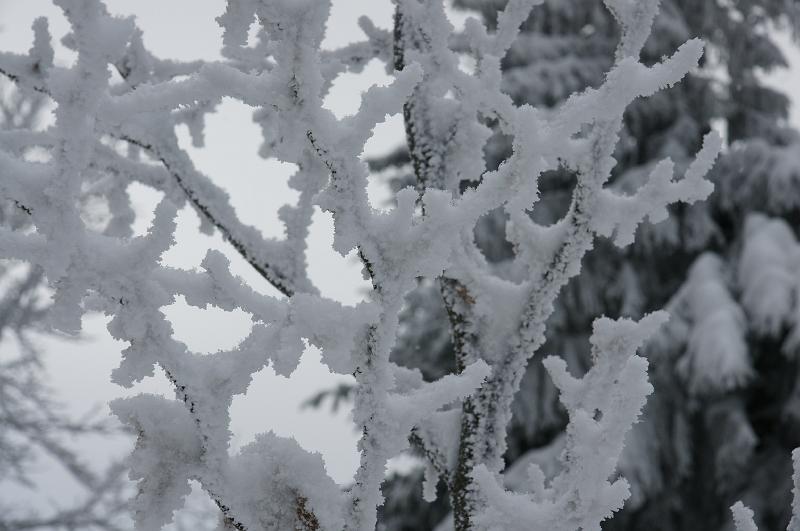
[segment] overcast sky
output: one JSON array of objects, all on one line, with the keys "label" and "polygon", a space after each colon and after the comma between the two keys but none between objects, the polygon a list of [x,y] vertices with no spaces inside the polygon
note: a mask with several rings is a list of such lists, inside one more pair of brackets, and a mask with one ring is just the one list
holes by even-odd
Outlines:
[{"label": "overcast sky", "polygon": [[[274,375],[271,370],[262,371],[254,380],[246,397],[235,400],[232,412],[236,446],[247,443],[256,433],[270,429],[283,436],[293,435],[303,447],[322,453],[329,472],[338,482],[347,483],[357,465],[356,434],[343,411],[334,417],[326,411],[300,410],[299,405],[314,392],[342,381],[320,364],[317,352],[309,351],[291,381]],[[251,108],[228,100],[208,122],[205,149],[189,149],[198,167],[228,191],[241,218],[271,236],[282,234],[277,215],[278,206],[295,200],[295,193],[285,184],[289,168],[277,162],[260,159],[256,154],[260,141],[260,130],[251,120]],[[116,397],[145,392],[172,394],[162,374],[127,391],[110,383],[110,372],[118,363],[122,344],[114,342],[105,330],[106,318],[91,315],[84,321],[85,335],[78,341],[40,339],[56,391],[73,411],[82,412]],[[214,20],[224,9],[224,0],[105,0],[111,13],[136,16],[148,49],[160,57],[185,60],[218,58],[222,32]],[[324,294],[350,304],[358,302],[368,288],[353,257],[345,259],[332,252],[331,219],[319,212],[314,221],[308,257],[311,275]],[[178,338],[200,353],[233,347],[248,331],[248,320],[242,312],[200,311],[178,303],[167,310]],[[49,16],[51,31],[58,41],[67,31],[67,24],[59,10],[45,0],[0,0],[0,50],[25,52],[32,41],[31,22],[36,16]],[[186,268],[197,267],[209,247],[223,250],[232,260],[235,271],[264,292],[275,292],[218,238],[199,234],[197,217],[188,206],[180,215],[176,246],[165,255],[166,264]],[[380,27],[391,27],[390,0],[334,0],[325,43],[329,48],[364,38],[356,22],[359,15],[366,14]],[[372,83],[387,81],[381,65],[373,63],[363,76],[347,76],[335,85],[325,104],[340,116],[357,111],[361,92]],[[395,116],[379,127],[368,146],[368,154],[384,153],[402,139],[401,116]],[[795,98],[800,90],[800,62],[788,39],[780,37],[790,56],[792,69],[772,75],[771,81]],[[145,232],[157,196],[140,187],[134,197],[138,214],[137,229]],[[99,440],[86,449],[96,456],[122,453],[125,443],[112,445]],[[44,465],[41,472],[48,477],[46,493],[53,495],[60,490],[63,478]],[[374,205],[379,206],[386,193],[378,181],[370,191]],[[0,487],[0,496],[17,496],[31,504],[30,493],[7,493]],[[57,59],[67,63],[74,55],[58,46]],[[794,106],[793,122],[800,126],[800,109]],[[188,146],[187,135],[182,131],[184,145]],[[0,348],[10,348],[2,341]]]}]

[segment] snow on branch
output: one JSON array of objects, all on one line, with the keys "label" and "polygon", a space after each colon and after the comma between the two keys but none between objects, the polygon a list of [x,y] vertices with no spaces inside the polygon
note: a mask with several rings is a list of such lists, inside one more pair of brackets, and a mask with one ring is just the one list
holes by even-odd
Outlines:
[{"label": "snow on branch", "polygon": [[746,507],[740,500],[730,507],[736,531],[759,531],[753,519],[754,514],[752,510]]},{"label": "snow on branch", "polygon": [[690,393],[697,395],[724,392],[737,388],[749,380],[754,373],[746,340],[742,331],[742,326],[746,319],[744,312],[733,296],[725,280],[727,275],[721,257],[709,252],[701,255],[690,268],[687,281],[674,297],[670,307],[674,317],[669,327],[671,339],[677,341],[686,351],[677,363],[677,371],[685,380]]},{"label": "snow on branch", "polygon": [[800,332],[797,326],[798,307],[797,303],[800,284],[796,274],[797,268],[800,263],[800,247],[790,227],[784,220],[772,219],[760,214],[750,214],[745,221],[745,239],[738,270],[738,280],[742,293],[742,305],[757,332],[765,336],[777,337],[783,330],[788,328],[792,331],[783,348],[788,351],[797,346]]},{"label": "snow on branch", "polygon": [[613,232],[615,243],[619,246],[625,246],[633,243],[635,230],[640,221],[647,216],[651,223],[657,223],[666,219],[668,215],[666,206],[682,201],[690,204],[696,201],[704,199],[713,191],[713,184],[702,178],[710,170],[722,146],[721,138],[715,131],[706,136],[703,147],[687,171],[683,179],[677,182],[673,181],[673,162],[668,159],[657,164],[647,183],[632,196],[620,196],[607,189],[603,190],[595,222],[595,231],[600,235],[610,237]]},{"label": "snow on branch", "polygon": [[640,321],[601,319],[595,322],[591,339],[593,366],[583,378],[577,379],[569,375],[563,358],[549,357],[544,363],[561,394],[560,399],[569,414],[565,449],[561,458],[565,469],[547,485],[543,471],[533,464],[529,470],[530,494],[518,494],[505,491],[499,478],[484,465],[480,465],[473,471],[482,505],[475,518],[478,530],[558,530],[599,529],[600,522],[620,508],[630,493],[625,479],[611,479],[622,450],[625,436],[637,419],[652,388],[647,377],[647,361],[634,353],[667,319],[667,313],[659,312],[647,316]]},{"label": "snow on branch", "polygon": [[[175,401],[145,395],[113,402],[114,413],[139,434],[129,465],[140,486],[134,514],[139,529],[160,529],[183,504],[191,481],[197,481],[220,509],[225,526],[243,531],[270,528],[374,530],[387,462],[414,442],[431,459],[426,498],[440,476],[455,490],[458,529],[534,526],[561,530],[595,526],[625,501],[625,481],[610,479],[626,433],[650,392],[644,361],[633,353],[664,318],[656,313],[639,322],[598,320],[593,337],[595,367],[581,380],[573,379],[554,358],[546,362],[571,416],[563,475],[547,487],[534,475],[534,498],[515,499],[497,485],[512,400],[528,358],[544,343],[545,325],[561,288],[575,274],[598,232],[628,243],[642,218],[661,219],[671,203],[703,199],[712,189],[703,178],[719,152],[719,140],[711,135],[682,180],[673,182],[670,163],[658,165],[649,183],[630,198],[606,190],[624,111],[631,102],[680,81],[699,62],[703,43],[690,40],[663,62],[647,67],[638,58],[659,2],[606,1],[623,28],[616,62],[601,86],[575,95],[553,112],[517,105],[500,89],[501,61],[538,0],[510,0],[492,33],[475,21],[468,22],[464,38],[477,66],[472,72],[462,71],[443,1],[397,0],[394,32],[360,21],[366,40],[335,51],[320,49],[331,5],[317,0],[231,0],[218,20],[223,29],[222,61],[182,63],[159,59],[147,51],[132,18],[111,17],[100,0],[57,0],[71,26],[66,43],[78,53],[74,66],[57,66],[44,20],[36,20],[30,54],[0,53],[0,71],[23,91],[49,96],[57,105],[55,125],[40,134],[22,130],[0,136],[0,196],[23,206],[35,231],[0,230],[0,257],[25,260],[41,266],[54,294],[52,326],[74,334],[88,310],[110,315],[109,333],[127,345],[113,381],[131,387],[160,367],[175,387]],[[320,458],[269,432],[231,456],[230,404],[249,387],[253,374],[268,366],[288,378],[294,373],[306,344],[317,346],[331,371],[355,376],[353,419],[361,433],[359,466],[352,486],[344,493],[328,478]],[[264,140],[258,153],[298,167],[289,182],[300,198],[279,210],[286,238],[269,239],[240,220],[224,189],[199,171],[177,140],[175,126],[187,123],[195,146],[202,146],[204,119],[224,97],[252,106]],[[389,361],[405,297],[421,277],[442,278],[445,301],[459,342],[458,372],[431,383]],[[305,249],[315,206],[333,214],[335,250],[344,256],[355,249],[373,286],[368,302],[350,308],[321,296],[306,274]],[[375,210],[368,198],[369,167],[360,157],[377,124],[402,111],[418,186],[399,191],[394,210]],[[231,273],[226,256],[211,250],[195,272],[165,267],[160,258],[175,242],[177,207],[190,204],[283,298],[260,294]],[[229,350],[201,356],[176,339],[163,309],[182,295],[192,307],[247,311],[253,323],[246,338]],[[505,210],[522,277],[514,282],[494,276],[473,241],[479,218],[497,209]],[[373,57],[385,62],[394,82],[367,90],[357,114],[340,120],[322,105],[328,90],[341,72],[357,72]],[[577,183],[567,215],[553,227],[538,226],[529,215],[538,200],[538,176],[563,166],[576,172]],[[133,212],[127,190],[131,181],[149,185],[163,194],[147,234],[132,238]],[[487,172],[482,149],[492,133],[489,123],[513,139],[513,152],[496,170]],[[107,225],[98,231],[83,221],[80,204],[88,189],[114,211]],[[50,157],[42,163],[26,159],[25,148],[43,148]],[[507,521],[511,503],[523,508],[516,521]],[[123,82],[111,84],[109,66],[115,67]]]},{"label": "snow on branch", "polygon": [[800,449],[796,449],[792,451],[793,473],[793,486],[792,493],[793,497],[792,504],[792,517],[788,526],[787,531],[800,531]]}]

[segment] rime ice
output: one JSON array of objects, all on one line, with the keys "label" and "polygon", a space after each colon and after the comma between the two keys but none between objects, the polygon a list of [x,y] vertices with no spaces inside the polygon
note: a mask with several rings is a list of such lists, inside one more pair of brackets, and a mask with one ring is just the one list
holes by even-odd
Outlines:
[{"label": "rime ice", "polygon": [[[1,195],[26,204],[36,233],[0,231],[0,256],[41,264],[54,291],[53,326],[68,333],[78,331],[82,314],[92,308],[113,316],[108,331],[127,345],[113,380],[130,387],[160,367],[175,386],[175,401],[142,395],[113,403],[114,413],[139,434],[129,463],[140,490],[134,507],[138,529],[160,529],[183,503],[191,480],[197,481],[219,507],[224,525],[240,529],[374,530],[387,461],[406,449],[414,432],[429,458],[425,498],[433,498],[438,480],[453,486],[457,529],[595,529],[629,496],[625,480],[611,480],[627,433],[650,392],[644,361],[633,353],[665,318],[658,312],[638,322],[598,320],[592,340],[596,364],[582,380],[574,379],[554,357],[546,363],[570,415],[561,474],[547,486],[541,469],[530,469],[531,496],[510,495],[498,482],[511,403],[527,361],[544,342],[545,322],[562,287],[575,275],[597,236],[613,236],[619,245],[629,244],[642,219],[663,220],[670,203],[702,201],[713,188],[704,178],[721,146],[713,133],[682,178],[673,178],[671,161],[661,162],[637,193],[624,197],[607,188],[624,111],[633,101],[679,82],[702,56],[702,42],[691,40],[650,68],[638,61],[659,2],[605,1],[623,29],[616,59],[602,86],[574,95],[553,113],[515,104],[500,88],[500,64],[536,1],[512,0],[500,14],[495,32],[472,19],[463,37],[477,67],[470,73],[461,70],[443,3],[398,0],[394,40],[364,19],[365,41],[331,53],[319,50],[330,8],[327,1],[298,0],[230,1],[218,21],[224,30],[223,61],[205,64],[164,61],[147,52],[133,20],[110,17],[100,0],[60,0],[72,30],[68,42],[79,57],[70,69],[54,65],[45,21],[35,22],[35,42],[28,55],[0,54],[0,71],[26,89],[46,93],[58,104],[55,125],[41,136],[17,136],[17,145],[49,148],[52,160],[34,164],[3,148]],[[330,371],[356,376],[354,420],[361,433],[361,461],[352,486],[342,492],[327,475],[320,458],[269,432],[231,456],[229,407],[234,396],[245,392],[254,373],[267,366],[289,378],[297,366],[306,341],[318,347]],[[226,193],[198,170],[176,141],[175,124],[188,124],[195,144],[202,145],[203,118],[225,96],[252,106],[264,136],[261,154],[298,166],[289,184],[300,193],[298,203],[280,209],[286,238],[270,240],[238,219]],[[430,383],[389,361],[405,296],[420,277],[442,279],[444,298],[463,343],[456,373]],[[355,249],[374,288],[368,302],[349,308],[321,297],[306,275],[305,242],[314,205],[334,215],[334,249],[344,255]],[[418,186],[399,191],[393,211],[376,211],[367,200],[368,167],[359,157],[377,124],[402,110]],[[210,251],[197,272],[163,267],[159,258],[174,242],[176,211],[186,202],[283,296],[260,295],[231,274],[225,256]],[[250,334],[234,349],[203,356],[176,340],[162,310],[181,295],[194,307],[240,308],[253,318]],[[337,74],[360,70],[371,56],[387,61],[395,81],[366,91],[358,114],[340,120],[322,106],[323,97]],[[510,221],[508,237],[518,250],[518,280],[495,276],[475,245],[474,230],[480,216],[501,208]],[[563,166],[575,171],[578,180],[567,215],[551,228],[536,224],[527,213],[537,207],[539,175]],[[146,236],[131,238],[127,183],[144,183],[164,193]],[[83,224],[78,207],[83,185],[96,181],[99,173],[114,181],[100,193],[116,215],[102,233]],[[489,121],[513,139],[513,152],[496,171],[486,171],[481,149],[490,136]],[[111,87],[107,67],[114,66],[125,82]],[[745,376],[746,370],[732,362],[730,382]],[[247,45],[248,30],[258,23],[257,43]],[[507,520],[511,504],[523,508],[513,520]],[[144,152],[159,166],[143,163],[138,153]],[[460,413],[461,433],[451,433]]]}]

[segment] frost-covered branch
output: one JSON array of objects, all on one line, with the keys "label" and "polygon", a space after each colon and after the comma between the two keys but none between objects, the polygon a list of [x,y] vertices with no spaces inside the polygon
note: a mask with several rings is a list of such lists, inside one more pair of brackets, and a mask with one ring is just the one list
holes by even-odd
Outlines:
[{"label": "frost-covered branch", "polygon": [[616,321],[605,319],[595,321],[594,332],[591,339],[593,366],[583,378],[576,379],[569,375],[563,358],[549,357],[544,363],[561,394],[560,398],[569,415],[565,450],[561,458],[564,465],[563,472],[546,484],[544,473],[534,463],[529,470],[530,494],[518,494],[505,491],[495,475],[483,463],[473,470],[480,507],[476,514],[474,525],[477,529],[532,530],[556,530],[599,529],[600,522],[618,510],[629,495],[628,484],[624,479],[608,480],[613,474],[623,447],[624,437],[638,417],[652,388],[648,381],[646,360],[634,354],[667,318],[666,313],[646,315],[638,324],[628,320]]},{"label": "frost-covered branch", "polygon": [[[37,343],[37,336],[53,332],[48,326],[48,304],[42,268],[5,260],[0,263],[0,388],[0,475],[5,483],[4,488],[33,493],[43,486],[36,473],[43,457],[61,470],[71,485],[70,496],[57,499],[48,507],[31,507],[8,500],[0,503],[0,530],[45,529],[122,529],[128,493],[124,479],[124,468],[117,462],[103,468],[85,459],[75,449],[75,441],[118,433],[111,425],[88,416],[73,418],[61,405],[47,383],[46,359]],[[42,93],[8,89],[5,84],[0,104],[0,150],[19,156],[26,156],[30,143],[47,142],[47,136],[39,130],[47,98]],[[0,204],[0,227],[8,231],[27,232],[31,230],[32,207],[13,199]],[[35,42],[32,53],[41,46],[46,34],[46,22],[41,18],[34,23]],[[43,68],[52,62],[52,57],[45,52],[39,63]]]},{"label": "frost-covered branch", "polygon": [[[223,28],[223,61],[180,63],[158,60],[146,51],[133,21],[109,16],[100,0],[57,0],[71,24],[69,44],[78,54],[72,67],[54,66],[48,35],[37,21],[36,42],[29,55],[0,54],[0,70],[23,90],[49,95],[57,105],[55,125],[40,135],[22,134],[5,138],[0,163],[10,177],[0,181],[0,195],[21,205],[37,231],[0,231],[0,256],[37,263],[54,291],[53,325],[64,332],[77,332],[83,312],[100,311],[110,316],[109,333],[127,345],[113,380],[129,387],[161,367],[175,388],[176,400],[144,395],[113,402],[113,412],[139,435],[129,464],[140,491],[133,510],[138,529],[158,529],[170,521],[189,491],[189,480],[197,481],[219,508],[229,529],[291,529],[374,530],[387,461],[414,444],[430,459],[425,496],[430,498],[440,477],[451,487],[457,529],[497,526],[507,497],[488,481],[500,473],[511,401],[528,359],[541,345],[553,302],[597,237],[613,233],[625,244],[642,218],[658,219],[672,202],[701,200],[711,189],[703,177],[720,147],[712,138],[682,181],[672,181],[665,162],[637,194],[622,198],[606,190],[623,113],[631,102],[679,81],[700,59],[702,44],[691,40],[665,61],[648,68],[637,60],[658,3],[607,2],[623,28],[617,61],[601,87],[575,95],[555,112],[517,106],[500,89],[500,62],[537,1],[510,0],[492,33],[474,20],[467,23],[465,38],[476,65],[472,72],[461,69],[442,1],[397,0],[393,34],[360,21],[368,40],[336,51],[320,50],[330,5],[316,0],[231,1],[218,21]],[[570,467],[555,490],[564,529],[599,521],[623,502],[622,482],[607,484],[626,429],[635,420],[647,390],[633,352],[657,319],[653,316],[641,324],[597,322],[597,366],[578,385],[548,362],[574,418],[568,449]],[[327,475],[320,458],[269,432],[230,456],[230,406],[234,396],[245,393],[253,375],[267,365],[288,378],[297,366],[306,342],[321,349],[323,361],[333,372],[355,376],[353,420],[361,431],[360,463],[352,486],[343,493]],[[224,97],[252,106],[264,140],[259,154],[298,166],[290,181],[300,200],[279,210],[287,237],[271,241],[239,220],[223,189],[199,172],[177,142],[175,125],[188,124],[194,144],[201,145],[204,117]],[[458,373],[431,382],[389,361],[404,299],[420,277],[439,278],[456,345]],[[335,250],[345,256],[355,249],[374,288],[367,302],[351,308],[321,297],[305,273],[305,245],[314,206],[333,214]],[[161,255],[174,244],[176,208],[188,201],[285,299],[259,294],[231,274],[226,257],[209,251],[198,272],[174,270],[161,264]],[[375,210],[368,197],[369,168],[360,157],[367,141],[387,115],[402,112],[417,187],[399,191],[392,211]],[[231,350],[202,356],[175,339],[162,309],[180,296],[198,308],[242,309],[252,317],[248,337]],[[372,57],[386,62],[394,81],[365,91],[358,113],[338,120],[322,103],[338,74],[358,70]],[[473,240],[479,218],[500,208],[509,219],[508,239],[516,246],[521,280],[496,276]],[[535,224],[528,213],[537,205],[539,175],[564,166],[575,172],[577,181],[568,215],[550,228]],[[127,185],[136,180],[164,193],[147,234],[133,238]],[[88,227],[76,206],[87,186],[116,213],[103,230]],[[513,153],[495,170],[486,169],[482,149],[492,133],[491,124],[513,139]],[[33,163],[10,146],[46,149],[49,160]],[[601,465],[585,449],[599,432],[605,437]],[[116,67],[125,83],[111,85],[108,66]],[[593,418],[584,400],[591,400],[603,418]],[[257,25],[255,42],[247,42],[252,23]]]},{"label": "frost-covered branch", "polygon": [[[418,55],[432,62],[423,79],[404,108],[409,149],[419,188],[432,186],[457,192],[462,181],[481,180],[474,194],[464,193],[463,204],[479,204],[478,211],[504,206],[511,222],[508,235],[529,270],[529,279],[520,286],[492,277],[478,258],[471,236],[464,238],[465,247],[442,281],[443,299],[450,318],[457,361],[479,357],[493,357],[493,374],[476,396],[465,401],[453,499],[457,529],[470,527],[470,472],[476,463],[487,462],[499,472],[512,399],[528,359],[544,341],[544,326],[561,287],[578,272],[581,258],[592,247],[595,234],[605,235],[622,222],[634,225],[618,229],[618,244],[627,243],[634,227],[648,214],[656,221],[668,204],[680,200],[692,202],[707,196],[712,188],[700,177],[708,170],[721,146],[714,135],[682,181],[671,184],[664,167],[635,198],[618,198],[602,188],[615,164],[612,157],[625,108],[634,98],[647,95],[676,82],[698,61],[701,50],[698,42],[687,43],[669,60],[648,70],[638,62],[638,54],[657,10],[654,2],[642,6],[610,5],[624,28],[617,61],[604,86],[573,97],[550,117],[523,108],[516,111],[503,96],[486,92],[499,76],[499,58],[506,52],[508,35],[516,31],[511,13],[524,17],[533,3],[510,2],[500,19],[495,45],[476,21],[467,22],[467,33],[478,60],[476,76],[483,85],[476,88],[473,79],[453,66],[458,59],[440,40],[449,25],[435,3],[399,2],[396,17],[395,64]],[[569,213],[562,221],[549,229],[535,225],[526,213],[537,200],[536,175],[563,164],[577,171],[578,179]],[[479,120],[481,114],[498,119],[503,133],[515,135],[514,154],[495,172],[480,173],[483,160],[462,164],[470,156],[459,151],[460,147],[482,143],[486,130]],[[515,311],[498,312],[498,302],[514,301]],[[514,195],[504,197],[498,182],[511,184]],[[609,202],[613,199],[632,205],[623,212]],[[544,143],[561,138],[559,146],[519,140],[535,138]],[[520,288],[528,293],[527,302],[518,296]],[[581,131],[585,126],[592,128],[584,138]],[[519,179],[524,175],[534,175],[528,182]],[[457,130],[462,138],[449,136]]]}]

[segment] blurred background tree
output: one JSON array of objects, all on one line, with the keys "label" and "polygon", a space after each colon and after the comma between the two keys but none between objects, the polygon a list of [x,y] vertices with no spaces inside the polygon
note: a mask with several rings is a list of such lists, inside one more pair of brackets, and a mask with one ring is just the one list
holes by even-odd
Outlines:
[{"label": "blurred background tree", "polygon": [[[537,462],[551,478],[557,472],[566,417],[540,360],[549,353],[564,356],[573,372],[580,375],[589,367],[588,341],[592,320],[601,315],[637,317],[666,305],[673,315],[669,327],[648,349],[654,388],[642,419],[628,439],[619,471],[631,482],[633,494],[622,512],[603,526],[607,530],[713,530],[730,528],[728,507],[738,498],[754,509],[762,529],[785,528],[790,518],[791,450],[800,444],[800,326],[800,250],[796,238],[800,215],[800,136],[788,126],[789,97],[766,83],[764,74],[787,63],[775,39],[777,32],[800,33],[800,4],[793,0],[666,0],[643,54],[645,62],[655,62],[694,36],[707,42],[704,68],[677,86],[635,103],[627,111],[622,139],[617,150],[613,186],[629,193],[639,188],[657,161],[670,156],[681,173],[712,126],[722,131],[729,146],[712,176],[717,189],[708,202],[673,207],[666,222],[640,225],[635,244],[623,250],[602,239],[583,261],[583,272],[563,290],[548,326],[548,342],[532,359],[515,402],[507,455],[506,481],[511,488],[523,481],[529,462]],[[517,102],[550,109],[574,91],[598,85],[612,60],[617,40],[616,25],[602,4],[583,0],[546,0],[530,17],[521,36],[504,59],[505,90]],[[455,370],[447,316],[437,283],[422,283],[407,300],[394,362],[421,370],[430,381]],[[448,529],[448,496],[442,492],[434,504],[420,501],[422,472],[395,473],[385,484],[381,524],[386,531]],[[485,218],[475,234],[480,246],[499,273],[515,278],[509,259],[514,252],[505,237],[506,221],[499,211]],[[567,208],[575,178],[566,170],[543,175],[536,221],[555,222]],[[373,171],[387,174],[398,189],[415,183],[406,147],[371,163]],[[455,0],[456,7],[476,13],[490,26],[506,0]],[[491,170],[510,153],[508,140],[497,134],[484,153]]]}]

